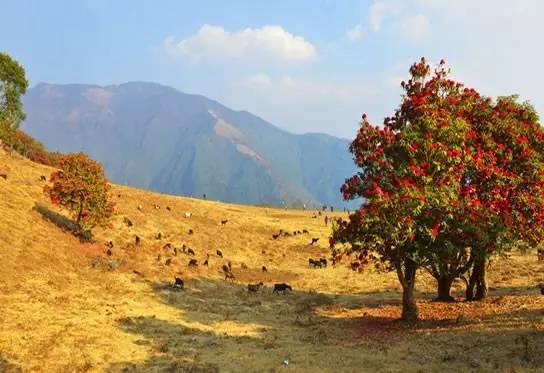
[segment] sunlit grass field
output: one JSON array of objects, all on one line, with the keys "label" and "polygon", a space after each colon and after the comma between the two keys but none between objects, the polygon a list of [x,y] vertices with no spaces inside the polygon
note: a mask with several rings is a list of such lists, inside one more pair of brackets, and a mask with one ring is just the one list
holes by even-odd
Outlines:
[{"label": "sunlit grass field", "polygon": [[[309,268],[308,258],[330,257],[326,242],[331,228],[324,223],[324,216],[337,217],[346,214],[255,207],[163,195],[121,186],[112,187],[117,209],[110,228],[94,230],[95,243],[83,243],[59,226],[67,225],[63,213],[49,203],[42,192],[41,174],[48,177],[52,169],[0,152],[0,172],[8,175],[0,181],[0,371],[73,372],[100,371],[123,372],[281,372],[378,372],[490,371],[515,372],[544,370],[544,299],[536,285],[544,281],[544,262],[538,262],[535,251],[495,259],[490,271],[490,298],[484,302],[433,303],[435,281],[423,272],[418,275],[418,295],[422,320],[412,327],[400,323],[400,288],[394,274],[369,271],[360,274],[349,269],[349,260],[321,269]],[[163,248],[167,242],[180,250],[183,244],[193,249],[200,266],[190,269],[188,254]],[[273,283],[288,282],[294,291],[284,295],[272,294]],[[231,261],[235,281],[225,281],[221,267]],[[309,230],[309,234],[271,237],[281,229],[287,232]],[[247,292],[247,284],[263,282],[266,286],[258,293]],[[171,288],[175,276],[185,279],[185,291]],[[458,283],[455,288],[460,300],[464,284]],[[112,240],[111,256],[103,243]],[[134,223],[130,228],[124,222],[125,216]],[[313,237],[320,238],[316,245],[309,245]],[[201,264],[210,255],[208,268]],[[223,259],[216,255],[217,248],[223,253]],[[135,235],[141,238],[140,244],[135,244]]]}]

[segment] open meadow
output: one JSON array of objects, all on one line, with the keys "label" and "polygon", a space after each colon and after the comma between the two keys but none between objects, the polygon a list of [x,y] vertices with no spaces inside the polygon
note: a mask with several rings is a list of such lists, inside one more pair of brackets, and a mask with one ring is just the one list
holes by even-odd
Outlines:
[{"label": "open meadow", "polygon": [[[0,172],[7,175],[0,183],[0,372],[97,372],[219,372],[367,372],[494,371],[509,372],[542,371],[544,367],[544,299],[536,285],[544,281],[544,261],[537,261],[535,250],[495,259],[490,271],[490,297],[483,302],[434,303],[435,281],[424,272],[418,274],[417,287],[421,321],[411,327],[399,322],[401,289],[394,273],[353,272],[347,260],[321,269],[308,267],[308,258],[330,257],[328,246],[330,228],[316,212],[236,205],[197,199],[169,196],[116,185],[112,188],[116,209],[111,228],[94,230],[95,243],[83,243],[57,225],[68,225],[66,217],[43,196],[41,175],[48,177],[52,169],[1,151]],[[294,290],[285,294],[272,294],[272,286],[279,282],[289,283]],[[221,268],[230,261],[235,281],[225,281]],[[185,290],[177,290],[171,287],[175,276],[185,279]],[[265,286],[257,293],[248,292],[247,284],[263,282]],[[272,238],[281,229],[286,232],[303,231],[310,232]],[[183,243],[195,251],[194,258],[181,251]],[[465,284],[455,283],[454,294],[461,296]],[[330,217],[346,216],[343,212],[325,213]],[[197,259],[198,267],[187,267],[190,259]],[[110,256],[104,243],[113,241]],[[201,265],[210,253],[209,267]],[[320,238],[315,245],[310,245],[312,238]],[[125,217],[134,224],[127,226]]]}]

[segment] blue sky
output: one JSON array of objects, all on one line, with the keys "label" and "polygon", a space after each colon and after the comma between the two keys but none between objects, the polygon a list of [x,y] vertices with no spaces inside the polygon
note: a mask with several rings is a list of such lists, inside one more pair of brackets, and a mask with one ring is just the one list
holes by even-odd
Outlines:
[{"label": "blue sky", "polygon": [[544,114],[544,74],[540,66],[544,53],[544,2],[539,0],[456,0],[280,1],[108,1],[102,0],[66,1],[37,1],[20,0],[3,3],[0,27],[0,49],[10,54],[25,66],[30,82],[68,83],[115,84],[131,81],[152,81],[175,87],[185,92],[205,95],[234,109],[247,110],[291,132],[322,132],[353,139],[361,112],[367,112],[372,121],[378,122],[392,113],[400,99],[399,82],[405,77],[409,65],[424,55],[433,62],[445,57],[456,77],[490,96],[517,93],[534,104],[540,114]]}]

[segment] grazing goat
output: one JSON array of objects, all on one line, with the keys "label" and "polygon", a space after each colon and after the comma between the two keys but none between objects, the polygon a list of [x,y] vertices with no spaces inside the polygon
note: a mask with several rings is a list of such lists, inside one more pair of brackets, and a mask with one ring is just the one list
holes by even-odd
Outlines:
[{"label": "grazing goat", "polygon": [[182,246],[182,250],[185,254],[186,253],[187,247],[184,243]]},{"label": "grazing goat", "polygon": [[195,253],[193,249],[189,248],[187,250],[187,254],[193,256],[195,255]]},{"label": "grazing goat", "polygon": [[226,225],[228,223],[228,219],[223,219],[225,220],[221,220],[220,224],[222,225]]},{"label": "grazing goat", "polygon": [[171,211],[171,208],[168,206],[166,206],[166,210],[169,211]]},{"label": "grazing goat", "polygon": [[141,240],[139,236],[137,234],[135,237],[135,244],[138,245],[140,244]]},{"label": "grazing goat", "polygon": [[45,176],[43,175],[41,175],[40,178],[41,181],[46,181],[47,180]]},{"label": "grazing goat", "polygon": [[114,245],[112,241],[111,240],[105,243],[105,245],[106,247],[111,249],[112,247],[113,249]]},{"label": "grazing goat", "polygon": [[307,229],[303,229],[302,233],[307,234],[309,234],[309,231]]},{"label": "grazing goat", "polygon": [[165,261],[165,265],[168,266],[172,263],[172,259],[170,258],[169,258]]},{"label": "grazing goat", "polygon": [[315,262],[316,261],[312,258],[310,258],[308,259],[309,265],[310,266],[314,266]]},{"label": "grazing goat", "polygon": [[185,218],[189,218],[193,215],[192,214],[191,212],[185,212],[185,215],[184,213]]},{"label": "grazing goat", "polygon": [[323,258],[320,258],[319,260],[322,265],[326,267],[327,265],[327,259]]},{"label": "grazing goat", "polygon": [[175,246],[173,251],[175,256],[177,256],[178,252],[177,246],[176,248]]},{"label": "grazing goat", "polygon": [[248,267],[245,263],[241,263],[241,268],[244,269],[248,269]]},{"label": "grazing goat", "polygon": [[133,225],[132,221],[127,217],[124,217],[123,221],[125,225],[126,224],[128,227],[132,227]]},{"label": "grazing goat", "polygon": [[229,268],[225,263],[222,267],[223,272],[230,272],[230,269]]},{"label": "grazing goat", "polygon": [[279,234],[272,234],[272,238],[275,240],[276,239],[281,235]]},{"label": "grazing goat", "polygon": [[209,262],[207,258],[203,263],[204,266],[208,266],[209,264]]},{"label": "grazing goat", "polygon": [[163,245],[163,249],[171,249],[172,245],[171,247],[171,243],[167,243]]},{"label": "grazing goat", "polygon": [[216,255],[219,257],[223,258],[223,254],[222,254],[221,250],[217,249],[216,251]]},{"label": "grazing goat", "polygon": [[193,229],[189,229],[188,232],[189,235],[195,234],[194,233]]},{"label": "grazing goat", "polygon": [[273,293],[277,293],[282,292],[284,295],[287,289],[288,290],[292,291],[292,287],[289,285],[285,283],[277,283],[279,284],[275,284],[274,287]]},{"label": "grazing goat", "polygon": [[312,240],[310,244],[311,245],[313,245],[318,242],[319,238],[312,238]]},{"label": "grazing goat", "polygon": [[160,209],[160,206],[158,204],[154,204],[154,208],[156,209]]},{"label": "grazing goat", "polygon": [[540,261],[544,260],[544,249],[538,249],[537,252],[538,260]]},{"label": "grazing goat", "polygon": [[251,292],[258,292],[260,288],[264,285],[263,282],[259,282],[258,284],[248,284],[248,291]]},{"label": "grazing goat", "polygon": [[163,233],[159,232],[155,235],[155,239],[157,240],[161,240],[162,238],[162,234]]},{"label": "grazing goat", "polygon": [[355,271],[360,267],[360,263],[358,262],[352,262],[350,265],[352,270]]},{"label": "grazing goat", "polygon": [[111,256],[112,254],[111,248],[110,250],[109,248],[106,252],[107,256]]},{"label": "grazing goat", "polygon": [[121,198],[121,194],[118,194],[117,197],[120,198]]},{"label": "grazing goat", "polygon": [[196,267],[198,264],[197,260],[195,259],[190,259],[188,265],[190,267]]},{"label": "grazing goat", "polygon": [[263,265],[262,268],[262,272],[268,272],[266,266]]},{"label": "grazing goat", "polygon": [[175,281],[173,285],[172,284],[173,288],[184,289],[184,282],[181,278],[175,277]]}]

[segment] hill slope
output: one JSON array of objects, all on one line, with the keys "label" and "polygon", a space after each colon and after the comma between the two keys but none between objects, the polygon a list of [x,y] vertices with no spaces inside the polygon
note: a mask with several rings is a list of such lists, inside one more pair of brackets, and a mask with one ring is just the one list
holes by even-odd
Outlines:
[{"label": "hill slope", "polygon": [[[0,183],[0,371],[73,372],[147,372],[196,371],[200,372],[279,371],[287,358],[291,370],[303,372],[368,372],[469,371],[475,366],[482,371],[540,371],[544,365],[544,299],[533,285],[544,280],[542,262],[537,262],[535,254],[496,261],[490,273],[492,292],[488,302],[442,304],[430,301],[435,284],[424,273],[419,274],[417,289],[431,294],[419,294],[422,321],[410,328],[395,321],[400,316],[399,287],[393,274],[368,273],[360,274],[349,270],[348,262],[322,269],[308,268],[308,257],[327,256],[326,240],[329,229],[314,212],[259,208],[157,194],[121,186],[113,185],[117,207],[111,228],[95,230],[96,244],[82,244],[51,221],[64,225],[63,215],[46,201],[39,176],[48,175],[51,169],[0,151],[0,172],[8,175]],[[168,242],[180,249],[183,243],[194,249],[199,264],[210,254],[209,267],[188,268],[189,255],[162,247]],[[289,282],[295,291],[284,296],[273,294],[270,287],[276,282]],[[307,228],[311,233],[273,239],[270,235],[281,229],[290,232]],[[223,280],[221,266],[231,261],[236,280],[232,282]],[[248,293],[246,283],[263,281],[266,286],[260,293]],[[185,279],[185,291],[174,291],[170,285],[175,275]],[[107,256],[103,242],[113,240],[112,256]],[[125,216],[135,224],[128,228],[123,222]],[[317,245],[308,245],[312,236],[320,239]],[[216,257],[215,250],[221,248],[224,258]],[[142,238],[141,245],[135,245],[135,234]],[[218,223],[223,219],[228,219],[226,226]],[[185,219],[185,211],[194,214]],[[455,321],[462,314],[465,321]],[[269,272],[260,271],[265,264]]]},{"label": "hill slope", "polygon": [[104,164],[109,177],[115,182],[178,195],[206,195],[212,199],[251,204],[293,202],[320,203],[343,206],[339,189],[345,178],[353,175],[354,168],[351,156],[347,151],[348,141],[321,134],[294,135],[284,131],[247,112],[236,112],[202,96],[186,94],[171,88],[151,83],[127,83],[118,86],[64,85],[40,84],[30,90],[24,99],[24,107],[28,117],[22,128],[52,150],[71,151],[84,151]]}]

